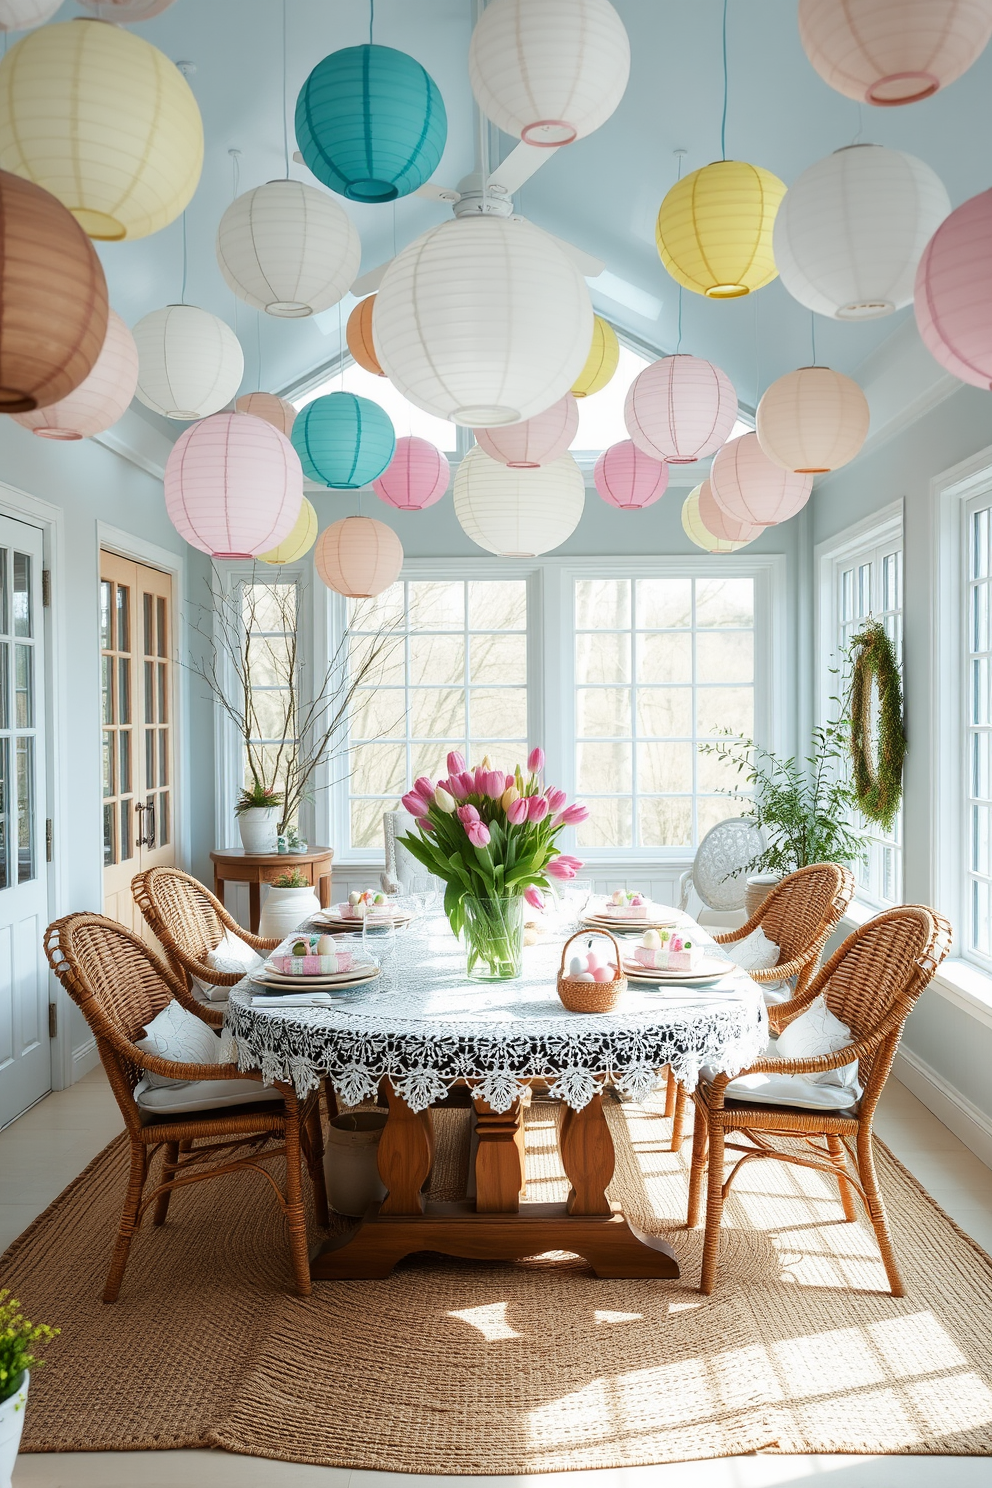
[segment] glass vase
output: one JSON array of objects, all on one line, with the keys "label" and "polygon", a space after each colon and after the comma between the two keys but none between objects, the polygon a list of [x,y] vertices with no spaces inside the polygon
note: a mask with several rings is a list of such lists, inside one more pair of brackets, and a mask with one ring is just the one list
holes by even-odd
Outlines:
[{"label": "glass vase", "polygon": [[522,895],[494,899],[465,898],[462,902],[464,917],[462,940],[466,950],[467,974],[471,979],[488,982],[511,979],[520,975],[522,967],[524,921],[524,900]]}]

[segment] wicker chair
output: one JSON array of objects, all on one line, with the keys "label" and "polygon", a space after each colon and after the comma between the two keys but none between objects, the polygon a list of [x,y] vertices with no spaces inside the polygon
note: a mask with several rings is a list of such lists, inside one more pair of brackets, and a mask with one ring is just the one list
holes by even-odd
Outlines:
[{"label": "wicker chair", "polygon": [[[226,930],[230,930],[258,952],[273,949],[280,941],[258,937],[238,925],[218,899],[196,879],[176,868],[162,866],[149,869],[136,875],[132,881],[132,894],[145,920],[159,941],[175,975],[193,994],[193,977],[219,987],[231,987],[241,979],[240,975],[218,972],[205,959],[222,941]],[[223,1019],[222,1009],[207,1007],[211,1022],[218,1027]]]},{"label": "wicker chair", "polygon": [[[79,1007],[96,1038],[101,1059],[124,1119],[130,1142],[130,1174],[118,1235],[103,1295],[105,1303],[117,1300],[133,1236],[148,1208],[154,1204],[153,1223],[165,1222],[172,1190],[239,1170],[261,1173],[271,1185],[286,1216],[292,1270],[298,1292],[305,1297],[311,1290],[301,1168],[304,1159],[310,1170],[318,1222],[326,1227],[328,1220],[323,1168],[323,1146],[316,1093],[300,1102],[291,1086],[278,1085],[282,1098],[183,1114],[150,1114],[136,1105],[134,1090],[145,1071],[184,1081],[259,1080],[260,1074],[246,1075],[234,1065],[177,1063],[144,1053],[134,1043],[148,1023],[174,998],[209,1025],[206,1010],[190,996],[185,985],[143,941],[119,923],[96,914],[72,914],[48,926],[44,949],[53,970]],[[160,1181],[145,1195],[150,1164],[158,1146],[164,1150]],[[285,1193],[263,1164],[281,1156],[286,1160]]]},{"label": "wicker chair", "polygon": [[[866,923],[845,941],[791,1007],[790,1020],[822,993],[831,1012],[850,1028],[854,1042],[833,1054],[793,1061],[758,1059],[744,1074],[808,1075],[839,1068],[857,1059],[863,1094],[856,1105],[847,1109],[807,1109],[725,1097],[730,1075],[718,1074],[709,1082],[702,1080],[693,1097],[696,1110],[687,1222],[690,1229],[698,1223],[705,1169],[708,1173],[706,1220],[700,1290],[709,1294],[715,1284],[723,1207],[729,1187],[742,1164],[757,1158],[774,1158],[836,1176],[846,1221],[856,1219],[855,1192],[860,1196],[875,1231],[892,1295],[904,1296],[875,1170],[872,1140],[872,1120],[909,1013],[949,950],[952,930],[942,915],[921,906],[901,906]],[[725,1149],[743,1153],[724,1180]],[[768,1138],[776,1135],[796,1143],[788,1150],[777,1149]],[[749,1146],[725,1140],[733,1132],[749,1138]]]}]

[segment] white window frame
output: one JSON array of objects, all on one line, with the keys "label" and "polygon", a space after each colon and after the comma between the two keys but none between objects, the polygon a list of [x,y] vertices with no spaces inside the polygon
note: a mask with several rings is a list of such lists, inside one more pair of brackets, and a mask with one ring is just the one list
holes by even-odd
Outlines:
[{"label": "white window frame", "polygon": [[[883,550],[891,551],[897,546],[903,558],[903,611],[905,607],[905,561],[904,502],[900,499],[874,512],[868,517],[814,548],[814,569],[817,594],[815,647],[816,715],[820,722],[826,722],[837,711],[831,706],[839,681],[830,671],[838,665],[837,640],[841,626],[839,579],[842,571],[860,563],[877,559]],[[857,901],[874,909],[892,908],[892,902],[872,893],[859,883],[856,892]],[[900,885],[904,884],[904,840],[899,843],[900,867]]]}]

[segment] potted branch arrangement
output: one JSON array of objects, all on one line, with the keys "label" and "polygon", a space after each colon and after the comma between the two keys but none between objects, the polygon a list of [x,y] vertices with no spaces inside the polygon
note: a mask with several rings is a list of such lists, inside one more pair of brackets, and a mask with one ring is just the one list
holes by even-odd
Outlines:
[{"label": "potted branch arrangement", "polygon": [[33,1324],[19,1311],[20,1305],[7,1288],[0,1290],[0,1488],[10,1488],[11,1477],[22,1433],[32,1367],[41,1367],[42,1361],[34,1352],[35,1345],[54,1338],[60,1331],[43,1324]]},{"label": "potted branch arrangement", "polygon": [[522,967],[524,902],[543,909],[541,890],[552,891],[552,882],[573,879],[582,866],[580,860],[561,852],[556,841],[563,830],[588,818],[587,807],[569,803],[563,790],[543,786],[544,752],[536,747],[528,757],[526,775],[518,765],[512,774],[492,768],[487,758],[472,770],[457,750],[447,754],[448,777],[433,783],[422,776],[403,800],[403,806],[416,820],[417,831],[399,839],[422,865],[446,883],[444,906],[452,931],[464,941],[469,977],[487,982],[518,977]]}]

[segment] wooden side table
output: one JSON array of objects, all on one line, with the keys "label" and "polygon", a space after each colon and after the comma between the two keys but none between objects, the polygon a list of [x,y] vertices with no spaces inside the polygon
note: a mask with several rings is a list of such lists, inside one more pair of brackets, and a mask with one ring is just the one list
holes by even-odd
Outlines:
[{"label": "wooden side table", "polygon": [[223,905],[225,899],[224,882],[249,883],[250,913],[250,932],[258,934],[261,905],[261,884],[270,884],[284,873],[297,870],[306,876],[310,885],[316,888],[321,906],[326,909],[330,903],[333,849],[315,848],[305,853],[252,854],[240,849],[211,852],[210,856],[214,866],[214,893]]}]

